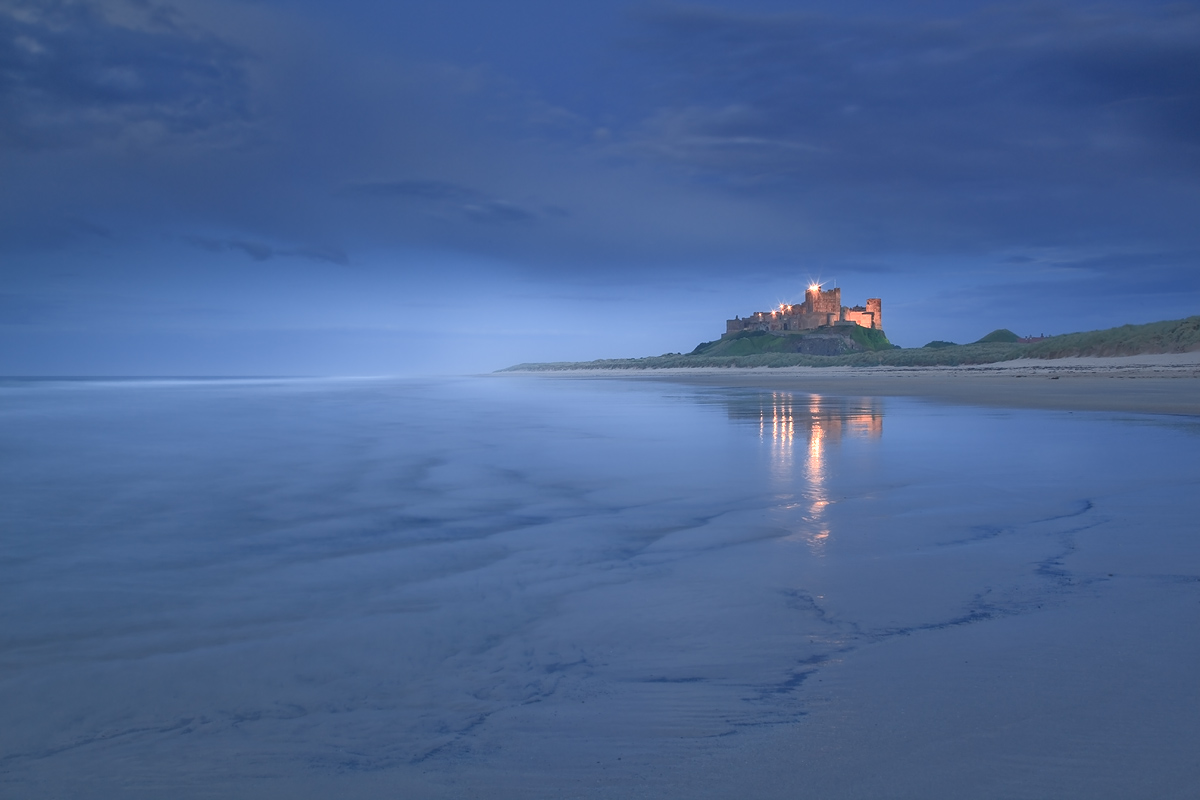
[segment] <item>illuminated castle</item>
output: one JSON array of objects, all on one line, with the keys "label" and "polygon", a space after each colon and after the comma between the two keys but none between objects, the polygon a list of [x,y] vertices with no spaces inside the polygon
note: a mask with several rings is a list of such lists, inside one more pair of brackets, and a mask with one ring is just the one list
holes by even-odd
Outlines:
[{"label": "illuminated castle", "polygon": [[774,332],[812,330],[817,328],[844,325],[858,325],[863,327],[882,330],[881,313],[881,298],[869,298],[864,306],[845,307],[841,305],[840,289],[823,290],[819,284],[811,284],[806,291],[804,303],[794,305],[782,304],[775,310],[754,313],[750,317],[727,320],[726,335],[746,331],[770,331]]}]

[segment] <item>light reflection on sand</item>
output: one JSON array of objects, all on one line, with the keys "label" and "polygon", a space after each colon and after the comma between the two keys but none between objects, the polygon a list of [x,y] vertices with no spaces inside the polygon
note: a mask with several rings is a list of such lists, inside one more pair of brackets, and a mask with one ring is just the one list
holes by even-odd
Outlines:
[{"label": "light reflection on sand", "polygon": [[[883,434],[884,402],[878,398],[833,398],[773,391],[760,397],[757,411],[760,443],[769,448],[771,485],[776,490],[785,511],[804,510],[802,521],[790,538],[807,542],[819,556],[832,533],[824,513],[831,500],[825,487],[827,448],[839,445],[843,438],[878,440]],[[796,472],[797,428],[805,449],[799,485]],[[732,419],[744,419],[748,412],[739,404],[732,404],[729,412]]]}]

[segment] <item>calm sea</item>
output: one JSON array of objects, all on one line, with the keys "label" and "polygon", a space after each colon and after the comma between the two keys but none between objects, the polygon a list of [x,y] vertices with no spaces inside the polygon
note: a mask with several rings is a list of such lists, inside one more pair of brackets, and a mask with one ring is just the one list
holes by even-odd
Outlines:
[{"label": "calm sea", "polygon": [[890,398],[828,397],[638,382],[490,377],[439,380],[9,381],[0,387],[0,796],[77,798],[306,797],[1194,797],[1200,789],[1200,525],[1200,422],[1193,418],[981,409]]}]

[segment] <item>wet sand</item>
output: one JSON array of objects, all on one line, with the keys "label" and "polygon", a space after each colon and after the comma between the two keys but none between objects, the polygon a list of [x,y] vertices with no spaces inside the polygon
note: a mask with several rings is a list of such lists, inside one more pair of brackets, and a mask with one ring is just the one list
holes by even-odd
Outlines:
[{"label": "wet sand", "polygon": [[1187,415],[1200,415],[1200,352],[1195,353],[1102,358],[1073,358],[1049,360],[1019,360],[994,364],[956,367],[817,367],[632,370],[577,370],[557,372],[499,373],[505,375],[660,381],[706,386],[759,388],[826,395],[922,397],[947,402],[988,406],[1057,410],[1108,411]]},{"label": "wet sand", "polygon": [[0,798],[309,800],[408,797],[450,800],[885,798],[889,800],[1110,800],[1200,797],[1200,681],[1200,563],[1199,418],[991,409],[902,398],[837,397],[647,381],[443,379],[19,383],[0,388],[0,609]]}]

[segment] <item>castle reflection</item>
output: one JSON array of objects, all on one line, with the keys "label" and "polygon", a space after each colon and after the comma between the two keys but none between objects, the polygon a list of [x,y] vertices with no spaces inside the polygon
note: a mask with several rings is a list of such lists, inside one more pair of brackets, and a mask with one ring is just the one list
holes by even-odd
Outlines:
[{"label": "castle reflection", "polygon": [[[825,511],[831,501],[827,489],[829,448],[848,438],[879,439],[883,430],[883,404],[878,398],[831,398],[776,392],[759,396],[754,403],[736,403],[729,406],[729,416],[742,422],[757,419],[760,441],[770,449],[770,475],[772,487],[777,492],[795,537],[806,540],[819,554],[832,533]],[[803,480],[797,483],[797,465]]]}]

